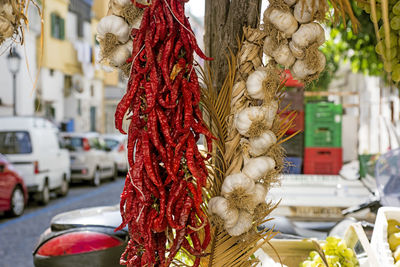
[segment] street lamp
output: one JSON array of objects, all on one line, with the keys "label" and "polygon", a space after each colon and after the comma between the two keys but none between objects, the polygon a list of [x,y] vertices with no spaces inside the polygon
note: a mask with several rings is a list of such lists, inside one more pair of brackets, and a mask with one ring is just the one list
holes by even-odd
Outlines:
[{"label": "street lamp", "polygon": [[16,110],[16,76],[19,71],[21,58],[17,51],[16,51],[15,47],[12,47],[8,56],[7,55],[8,67],[9,71],[12,73],[13,77],[13,115],[15,116],[17,115]]}]

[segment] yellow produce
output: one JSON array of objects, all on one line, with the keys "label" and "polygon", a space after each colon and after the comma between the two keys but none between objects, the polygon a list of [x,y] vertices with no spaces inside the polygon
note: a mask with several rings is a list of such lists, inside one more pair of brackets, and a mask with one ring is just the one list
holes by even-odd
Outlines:
[{"label": "yellow produce", "polygon": [[398,246],[393,254],[393,258],[394,257],[396,262],[400,260],[400,246]]},{"label": "yellow produce", "polygon": [[388,222],[388,226],[387,230],[388,236],[392,234],[393,233],[395,233],[400,232],[400,229],[396,227],[396,225],[400,225],[400,222],[396,220],[392,219],[390,219],[386,222]]},{"label": "yellow produce", "polygon": [[400,267],[400,261],[397,261],[394,265],[394,267]]},{"label": "yellow produce", "polygon": [[394,251],[400,244],[400,232],[398,233],[394,233],[390,235],[388,240],[389,244],[391,250]]},{"label": "yellow produce", "polygon": [[[399,82],[400,80],[400,64],[396,64],[393,68],[392,76],[392,80],[395,82]],[[400,229],[397,228],[395,224],[392,230],[391,228],[391,231],[398,232],[399,232]],[[388,228],[388,234],[389,232],[389,226]]]}]

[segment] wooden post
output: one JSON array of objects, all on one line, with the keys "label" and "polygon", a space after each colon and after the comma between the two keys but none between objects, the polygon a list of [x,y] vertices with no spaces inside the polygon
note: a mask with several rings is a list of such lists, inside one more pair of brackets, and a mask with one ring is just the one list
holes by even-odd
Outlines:
[{"label": "wooden post", "polygon": [[210,63],[214,79],[214,85],[217,90],[221,87],[228,71],[228,67],[226,57],[229,53],[228,47],[235,55],[238,51],[238,40],[243,36],[243,27],[246,26],[257,27],[259,23],[261,12],[261,0],[206,0],[205,5],[205,49],[207,56],[213,57],[215,60]]}]

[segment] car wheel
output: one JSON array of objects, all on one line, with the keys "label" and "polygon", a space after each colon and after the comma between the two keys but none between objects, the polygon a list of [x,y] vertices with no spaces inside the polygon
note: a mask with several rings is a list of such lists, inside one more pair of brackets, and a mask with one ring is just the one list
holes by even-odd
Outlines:
[{"label": "car wheel", "polygon": [[99,169],[96,169],[93,176],[92,183],[93,186],[98,187],[100,184],[100,176],[101,174]]},{"label": "car wheel", "polygon": [[46,182],[43,187],[43,190],[40,192],[39,201],[41,205],[47,205],[49,203],[50,199],[50,190],[47,182]]},{"label": "car wheel", "polygon": [[25,207],[25,199],[24,194],[22,190],[18,185],[14,190],[11,197],[11,206],[9,211],[9,215],[14,217],[22,215],[24,211]]},{"label": "car wheel", "polygon": [[58,196],[63,197],[67,195],[69,190],[69,183],[66,178],[67,177],[64,177],[60,188],[58,192]]}]

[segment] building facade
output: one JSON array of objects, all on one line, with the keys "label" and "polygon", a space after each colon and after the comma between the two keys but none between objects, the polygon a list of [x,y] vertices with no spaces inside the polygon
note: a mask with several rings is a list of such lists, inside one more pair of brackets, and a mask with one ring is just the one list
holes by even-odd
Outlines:
[{"label": "building facade", "polygon": [[[118,78],[119,74],[115,71],[106,75],[98,62],[99,58],[99,46],[95,39],[97,23],[106,14],[108,7],[108,1],[96,0],[48,0],[41,6],[44,24],[42,34],[41,29],[40,17],[34,7],[29,9],[30,30],[25,32],[25,46],[15,46],[22,58],[20,70],[17,76],[17,115],[38,116],[44,116],[58,124],[63,130],[83,132],[91,131],[106,132],[106,120],[104,95],[106,86],[123,87]],[[4,71],[0,75],[0,83],[2,87],[0,91],[0,116],[12,115],[13,105],[12,74],[7,71],[7,58],[8,52],[5,47],[5,51],[0,57],[0,66]],[[39,81],[34,82],[37,75]]]}]

